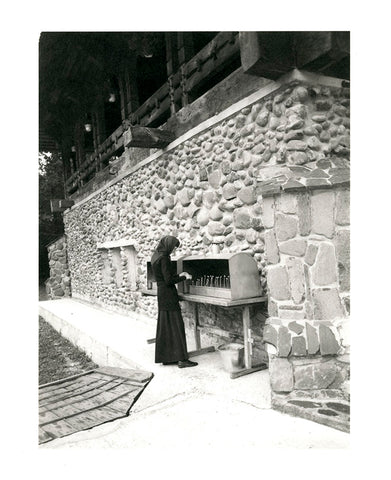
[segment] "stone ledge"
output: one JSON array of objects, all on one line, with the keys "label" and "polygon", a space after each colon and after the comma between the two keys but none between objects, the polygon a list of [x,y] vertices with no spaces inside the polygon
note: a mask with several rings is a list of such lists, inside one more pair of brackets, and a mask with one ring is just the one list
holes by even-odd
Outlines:
[{"label": "stone ledge", "polygon": [[337,400],[325,400],[313,399],[309,400],[301,398],[293,399],[273,395],[272,400],[272,408],[281,412],[313,421],[345,432],[350,434],[350,407],[348,403]]},{"label": "stone ledge", "polygon": [[131,246],[135,246],[137,242],[133,240],[120,239],[120,240],[113,241],[109,241],[102,243],[97,244],[97,249],[109,249],[122,247]]}]

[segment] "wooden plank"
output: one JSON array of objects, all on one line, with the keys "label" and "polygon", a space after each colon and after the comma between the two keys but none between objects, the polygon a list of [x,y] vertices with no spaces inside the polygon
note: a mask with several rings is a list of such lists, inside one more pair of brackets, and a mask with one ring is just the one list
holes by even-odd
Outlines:
[{"label": "wooden plank", "polygon": [[157,296],[157,290],[151,289],[141,289],[141,293],[144,295],[155,296]]},{"label": "wooden plank", "polygon": [[53,440],[53,436],[50,435],[41,428],[39,428],[39,444],[45,443],[48,441]]},{"label": "wooden plank", "polygon": [[229,300],[231,300],[232,293],[231,289],[227,288],[210,287],[206,286],[202,286],[188,285],[188,293],[191,294],[203,296],[219,298],[223,298]]},{"label": "wooden plank", "polygon": [[183,294],[179,294],[180,300],[216,305],[224,307],[238,307],[238,306],[254,304],[267,302],[267,297],[258,297],[246,299],[234,300],[228,300],[223,298],[211,297],[197,295]]},{"label": "wooden plank", "polygon": [[43,431],[50,435],[54,438],[57,438],[74,433],[76,431],[74,426],[68,423],[67,421],[63,420],[59,420],[59,421],[51,423],[48,424],[42,427],[41,427]]},{"label": "wooden plank", "polygon": [[99,367],[95,372],[116,377],[130,380],[134,382],[138,382],[142,384],[149,380],[153,377],[153,373],[147,371],[139,370],[128,369],[113,367]]},{"label": "wooden plank", "polygon": [[147,127],[137,126],[130,126],[124,133],[124,146],[127,147],[156,148],[163,148],[176,139],[174,134],[170,131]]},{"label": "wooden plank", "polygon": [[236,372],[231,372],[229,377],[233,379],[246,375],[262,370],[266,369],[269,367],[265,364],[260,365],[256,366],[246,369],[240,370]]},{"label": "wooden plank", "polygon": [[214,346],[210,346],[208,347],[200,348],[196,350],[188,352],[188,356],[191,357],[192,357],[204,354],[204,353],[213,352],[215,351],[215,347]]},{"label": "wooden plank", "polygon": [[87,388],[83,386],[76,389],[66,394],[61,395],[56,395],[47,399],[46,397],[44,402],[43,400],[42,406],[47,406],[53,404],[59,404],[67,400],[72,398],[76,395],[82,395],[84,396],[90,392],[101,392],[103,388],[108,386],[114,386],[112,380],[108,380],[101,383],[97,382],[97,384],[94,383],[93,385],[89,384]]}]

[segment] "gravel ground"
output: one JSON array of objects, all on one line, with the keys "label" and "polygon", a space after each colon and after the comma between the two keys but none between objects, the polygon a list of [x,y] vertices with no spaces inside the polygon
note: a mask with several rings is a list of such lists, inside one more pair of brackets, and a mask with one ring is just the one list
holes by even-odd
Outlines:
[{"label": "gravel ground", "polygon": [[59,334],[54,328],[39,316],[39,385],[51,382],[87,371],[98,367],[85,353],[76,347],[70,342]]}]

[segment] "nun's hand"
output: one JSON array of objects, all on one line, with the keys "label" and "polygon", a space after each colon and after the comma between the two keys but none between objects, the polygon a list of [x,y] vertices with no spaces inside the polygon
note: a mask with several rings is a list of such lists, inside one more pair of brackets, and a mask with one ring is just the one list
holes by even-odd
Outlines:
[{"label": "nun's hand", "polygon": [[187,272],[182,272],[182,274],[181,275],[186,277],[186,280],[190,280],[192,279],[192,275]]}]

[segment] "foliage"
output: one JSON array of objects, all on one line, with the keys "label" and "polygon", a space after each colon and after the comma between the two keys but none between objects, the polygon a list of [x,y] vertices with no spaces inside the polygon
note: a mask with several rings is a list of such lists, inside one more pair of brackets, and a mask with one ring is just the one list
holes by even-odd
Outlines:
[{"label": "foliage", "polygon": [[64,198],[63,168],[60,155],[56,153],[40,153],[39,156],[39,271],[40,281],[45,280],[49,275],[49,269],[47,251],[46,245],[63,234],[64,230],[62,218],[61,214],[51,212],[50,203],[50,199],[60,199]]}]

